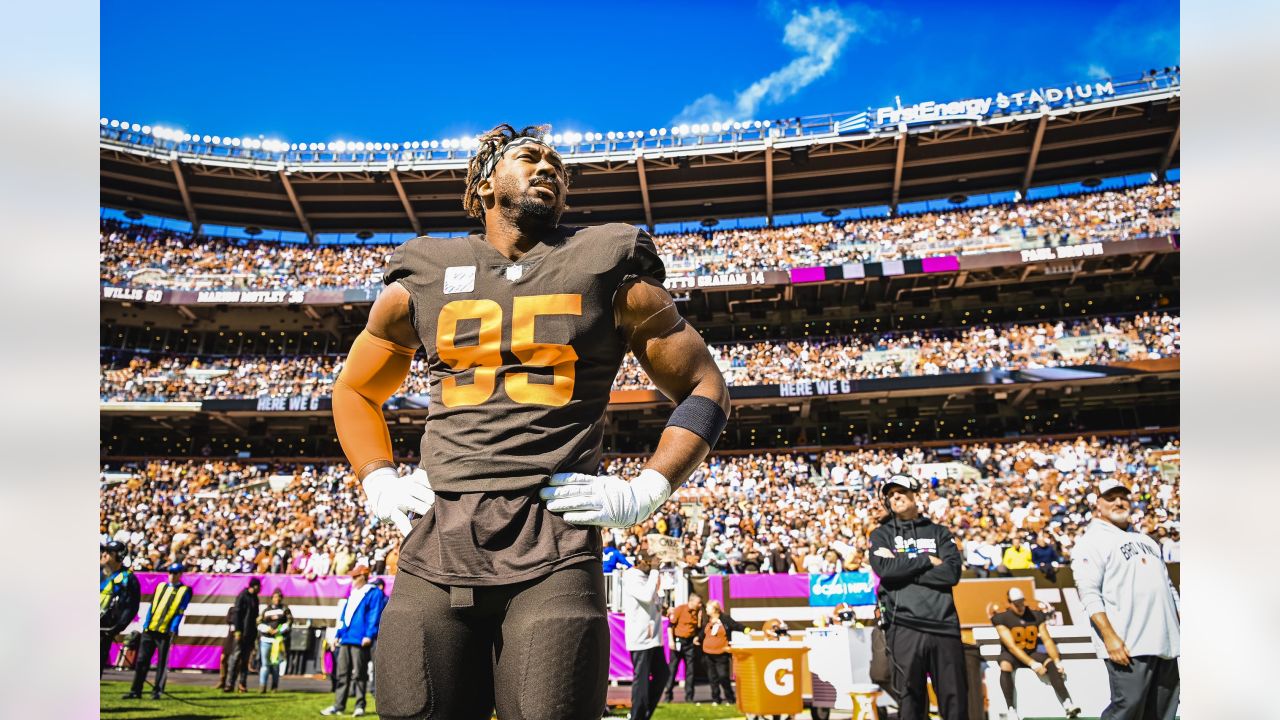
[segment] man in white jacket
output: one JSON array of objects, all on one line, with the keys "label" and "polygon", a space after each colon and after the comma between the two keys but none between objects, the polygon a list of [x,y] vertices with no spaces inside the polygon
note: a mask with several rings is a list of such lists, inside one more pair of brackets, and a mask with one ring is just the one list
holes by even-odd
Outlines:
[{"label": "man in white jacket", "polygon": [[634,672],[630,720],[649,720],[655,711],[668,678],[668,665],[663,654],[659,592],[660,574],[642,539],[634,566],[624,571],[622,579],[625,645],[631,656]]},{"label": "man in white jacket", "polygon": [[1098,485],[1095,516],[1072,550],[1072,569],[1081,600],[1095,630],[1095,646],[1105,654],[1112,701],[1101,714],[1102,720],[1156,719],[1173,720],[1178,709],[1180,684],[1178,662],[1180,638],[1178,600],[1158,546],[1152,538],[1128,528],[1131,508],[1128,488],[1116,479],[1105,479]]}]

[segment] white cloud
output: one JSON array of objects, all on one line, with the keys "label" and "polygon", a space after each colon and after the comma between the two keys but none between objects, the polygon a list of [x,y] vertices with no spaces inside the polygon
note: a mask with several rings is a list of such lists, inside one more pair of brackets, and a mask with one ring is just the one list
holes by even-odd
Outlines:
[{"label": "white cloud", "polygon": [[1111,73],[1103,66],[1096,64],[1090,64],[1085,72],[1090,79],[1101,80],[1111,77]]},{"label": "white cloud", "polygon": [[704,95],[686,106],[674,120],[672,124],[711,122],[728,119],[748,119],[754,117],[762,104],[777,104],[791,97],[830,71],[851,37],[861,29],[849,14],[836,7],[811,6],[806,12],[793,11],[784,29],[783,43],[801,55],[785,66],[756,81],[736,95],[731,103],[713,94]]}]

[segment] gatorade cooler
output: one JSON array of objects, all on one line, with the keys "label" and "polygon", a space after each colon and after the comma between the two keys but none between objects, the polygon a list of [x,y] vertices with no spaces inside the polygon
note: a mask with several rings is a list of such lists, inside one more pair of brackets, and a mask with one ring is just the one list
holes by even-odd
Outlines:
[{"label": "gatorade cooler", "polygon": [[736,681],[738,708],[747,715],[796,715],[804,710],[801,678],[803,658],[808,649],[801,642],[777,641],[764,641],[738,644],[730,648],[736,663]]}]

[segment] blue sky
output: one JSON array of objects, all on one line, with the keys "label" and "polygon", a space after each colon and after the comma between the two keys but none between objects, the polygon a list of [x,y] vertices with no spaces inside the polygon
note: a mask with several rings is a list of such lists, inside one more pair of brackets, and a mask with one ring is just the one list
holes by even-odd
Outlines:
[{"label": "blue sky", "polygon": [[138,1],[101,5],[101,114],[106,117],[197,132],[303,141],[359,140],[392,142],[478,133],[501,121],[523,124],[550,122],[559,131],[648,129],[711,115],[764,119],[847,111],[886,104],[953,99],[1112,75],[1120,78],[1147,68],[1180,64],[1178,2],[967,3],[953,2],[878,3],[742,2],[506,4],[498,2],[438,3],[226,2],[215,4]]}]

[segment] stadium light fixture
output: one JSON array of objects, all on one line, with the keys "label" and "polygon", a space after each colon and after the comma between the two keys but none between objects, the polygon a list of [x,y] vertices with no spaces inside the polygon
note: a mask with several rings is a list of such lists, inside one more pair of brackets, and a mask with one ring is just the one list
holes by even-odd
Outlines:
[{"label": "stadium light fixture", "polygon": [[221,138],[217,136],[213,136],[211,139],[212,144],[215,145],[221,145],[222,138]]},{"label": "stadium light fixture", "polygon": [[114,128],[118,128],[120,124],[118,120],[111,120],[109,123],[110,127]]},{"label": "stadium light fixture", "polygon": [[431,149],[437,149],[439,146],[439,142],[436,140],[431,140],[429,144]]},{"label": "stadium light fixture", "polygon": [[100,125],[104,126],[108,125],[109,121],[107,118],[103,117],[101,118],[100,119]]},{"label": "stadium light fixture", "polygon": [[151,126],[146,125],[142,126],[141,131],[144,134],[151,134],[152,129]]},{"label": "stadium light fixture", "polygon": [[649,136],[652,137],[656,137],[657,135],[657,129],[652,127],[649,131]]},{"label": "stadium light fixture", "polygon": [[136,132],[140,132],[142,127],[138,124],[135,123],[131,125],[131,127],[132,131]]},{"label": "stadium light fixture", "polygon": [[614,131],[608,131],[606,135],[607,139],[612,140],[616,137]]},{"label": "stadium light fixture", "polygon": [[661,136],[666,136],[667,132],[667,128],[659,128],[658,130],[658,134],[661,138]]}]

